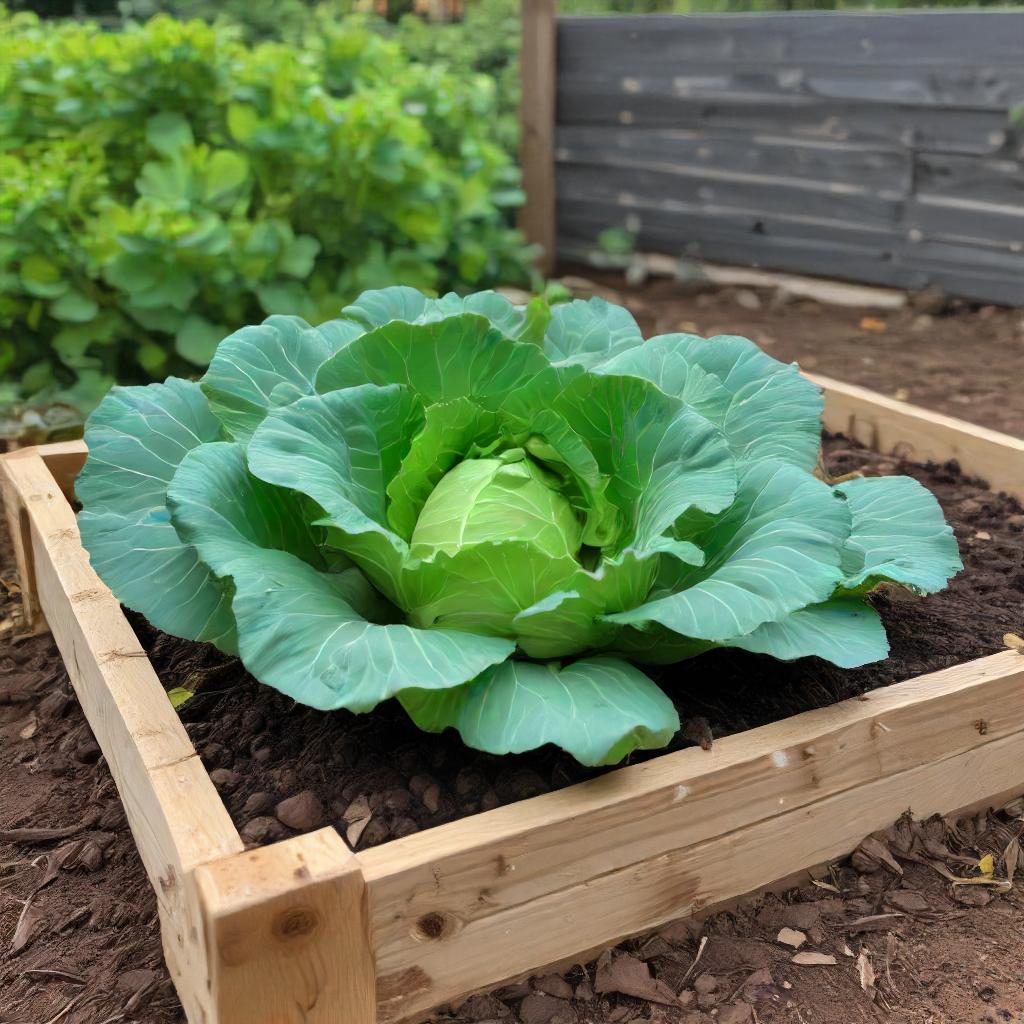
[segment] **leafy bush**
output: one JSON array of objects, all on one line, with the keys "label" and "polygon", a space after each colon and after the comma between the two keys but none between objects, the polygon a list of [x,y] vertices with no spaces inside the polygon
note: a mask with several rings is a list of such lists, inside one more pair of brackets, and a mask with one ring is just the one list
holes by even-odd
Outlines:
[{"label": "leafy bush", "polygon": [[89,24],[42,25],[30,14],[0,19],[0,254],[0,402],[34,398],[91,408],[114,380],[127,384],[205,366],[218,341],[240,325],[280,311],[297,312],[316,323],[366,288],[397,280],[427,290],[476,287],[523,278],[526,254],[507,214],[520,200],[517,169],[496,138],[496,90],[490,77],[417,63],[359,18],[317,21],[302,45],[244,45],[230,26],[158,18],[113,34]]},{"label": "leafy bush", "polygon": [[663,746],[680,726],[673,702],[632,662],[671,663],[717,647],[735,647],[788,659],[815,655],[849,667],[884,658],[889,651],[883,624],[865,596],[883,582],[932,593],[961,568],[955,540],[934,497],[910,477],[854,479],[831,487],[813,474],[819,454],[821,398],[818,388],[741,337],[660,336],[645,343],[629,312],[598,300],[517,308],[493,292],[431,300],[410,288],[366,292],[337,319],[314,329],[296,317],[273,317],[224,340],[200,384],[181,380],[112,391],[86,426],[90,455],[78,483],[81,533],[95,568],[119,599],[163,630],[237,653],[254,676],[306,705],[363,712],[394,696],[424,730],[455,727],[469,745],[500,754],[556,743],[586,764],[613,763],[637,748]]}]

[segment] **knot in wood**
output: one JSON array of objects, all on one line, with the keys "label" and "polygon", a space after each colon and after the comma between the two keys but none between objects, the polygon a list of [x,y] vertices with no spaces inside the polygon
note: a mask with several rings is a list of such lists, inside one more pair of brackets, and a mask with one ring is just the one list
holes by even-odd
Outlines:
[{"label": "knot in wood", "polygon": [[304,937],[314,932],[320,924],[319,914],[312,907],[300,906],[287,909],[276,917],[273,924],[273,934],[281,940],[288,941]]},{"label": "knot in wood", "polygon": [[432,911],[419,918],[415,923],[413,929],[413,937],[421,941],[432,941],[442,939],[451,936],[457,929],[457,922],[453,915],[442,912]]}]

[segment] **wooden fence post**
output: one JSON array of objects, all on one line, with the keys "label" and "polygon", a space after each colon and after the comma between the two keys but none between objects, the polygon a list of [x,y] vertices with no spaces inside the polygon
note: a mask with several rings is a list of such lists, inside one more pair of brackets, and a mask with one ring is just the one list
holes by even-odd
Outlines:
[{"label": "wooden fence post", "polygon": [[554,141],[555,135],[556,37],[554,0],[522,0],[522,30],[521,75],[522,86],[520,160],[526,200],[520,212],[519,225],[528,242],[541,247],[536,267],[543,274],[551,273],[556,261],[555,183]]},{"label": "wooden fence post", "polygon": [[209,989],[214,1008],[212,1024],[251,1024],[264,1021],[276,1024],[374,1024],[376,1017],[375,971],[369,932],[367,894],[360,863],[334,829],[326,828],[203,865],[196,872],[209,959]]}]

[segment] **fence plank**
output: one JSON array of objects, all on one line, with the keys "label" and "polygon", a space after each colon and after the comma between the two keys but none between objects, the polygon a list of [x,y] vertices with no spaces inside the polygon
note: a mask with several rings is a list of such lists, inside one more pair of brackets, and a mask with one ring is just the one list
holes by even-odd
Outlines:
[{"label": "fence plank", "polygon": [[520,227],[528,242],[539,247],[538,268],[543,273],[550,272],[555,260],[555,187],[554,164],[556,31],[553,0],[522,0],[522,17],[523,33],[521,57],[522,96],[521,105],[521,167],[527,200],[520,212]]},{"label": "fence plank", "polygon": [[644,249],[913,288],[935,285],[975,301],[1024,304],[1024,133],[1009,116],[1024,100],[1024,12],[959,11],[854,14],[794,13],[763,15],[632,16],[560,19],[557,88],[557,232],[563,255],[586,256],[604,227],[626,226]]}]

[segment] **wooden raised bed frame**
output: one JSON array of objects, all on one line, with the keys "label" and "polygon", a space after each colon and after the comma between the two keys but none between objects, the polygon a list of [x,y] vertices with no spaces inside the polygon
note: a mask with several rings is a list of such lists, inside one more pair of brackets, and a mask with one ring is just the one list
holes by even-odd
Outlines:
[{"label": "wooden raised bed frame", "polygon": [[[134,837],[158,900],[166,959],[191,1024],[369,1024],[422,1018],[434,1007],[746,893],[850,851],[865,834],[885,826],[908,808],[921,815],[1002,801],[1024,790],[1024,659],[1009,650],[717,741],[710,752],[690,748],[608,773],[592,781],[489,811],[354,854],[331,827],[248,852],[117,602],[91,570],[68,499],[86,451],[81,441],[16,451],[0,460],[0,479],[19,561],[28,623],[51,628],[76,692],[119,789]],[[987,479],[992,487],[1024,499],[1024,442],[821,377],[826,394],[825,424],[878,450],[919,460],[956,458],[967,472]]]}]

